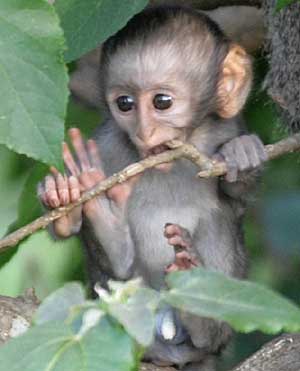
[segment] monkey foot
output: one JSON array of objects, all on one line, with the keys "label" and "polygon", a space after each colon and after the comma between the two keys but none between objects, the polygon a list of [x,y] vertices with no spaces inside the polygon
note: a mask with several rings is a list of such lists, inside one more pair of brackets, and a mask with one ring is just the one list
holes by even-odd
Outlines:
[{"label": "monkey foot", "polygon": [[169,244],[175,248],[175,260],[173,263],[166,267],[165,272],[168,273],[175,271],[182,270],[187,270],[199,266],[200,262],[198,258],[195,255],[192,250],[192,246],[190,233],[184,228],[176,224],[166,224],[165,226],[164,235],[167,239]]}]

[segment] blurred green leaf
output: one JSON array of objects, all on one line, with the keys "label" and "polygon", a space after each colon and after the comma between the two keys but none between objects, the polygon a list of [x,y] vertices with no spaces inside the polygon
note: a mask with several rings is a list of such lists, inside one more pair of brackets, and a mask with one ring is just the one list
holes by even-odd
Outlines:
[{"label": "blurred green leaf", "polygon": [[98,325],[83,333],[73,331],[71,326],[68,326],[62,323],[50,322],[40,326],[36,326],[30,329],[22,336],[11,340],[0,348],[1,369],[5,370],[14,369],[14,370],[31,371],[53,370],[58,371],[132,371],[136,364],[133,352],[134,347],[133,342],[127,334],[118,327],[114,326],[104,317],[100,321]]},{"label": "blurred green leaf", "polygon": [[[54,241],[49,235],[48,231],[38,231],[21,243],[16,254],[13,257],[5,266],[1,267],[0,274],[0,290],[1,294],[12,296],[21,295],[27,287],[34,287],[38,298],[42,299],[58,288],[62,286],[65,282],[83,279],[84,267],[82,263],[82,250],[78,239],[74,237],[63,240]],[[0,254],[1,263],[3,254]],[[9,252],[15,249],[10,249]]]},{"label": "blurred green leaf", "polygon": [[12,0],[0,2],[0,41],[1,45],[0,64],[0,93],[1,97],[0,106],[0,142],[6,145],[10,149],[46,163],[61,167],[61,144],[64,132],[63,125],[68,94],[67,84],[68,80],[66,68],[63,62],[62,54],[64,50],[64,37],[59,25],[59,20],[52,8],[46,1],[34,0]]},{"label": "blurred green leaf", "polygon": [[140,344],[144,346],[149,346],[153,340],[155,321],[155,311],[157,307],[159,299],[158,293],[153,290],[141,288],[128,299],[126,303],[113,303],[109,304],[108,309],[109,313],[117,319],[124,327],[129,334]]},{"label": "blurred green leaf", "polygon": [[167,280],[170,291],[164,294],[165,300],[173,306],[200,316],[212,318],[227,322],[236,330],[242,332],[248,332],[256,330],[260,330],[266,333],[277,333],[283,330],[293,332],[300,331],[300,309],[290,301],[270,290],[260,285],[250,282],[237,280],[226,276],[218,272],[214,272],[199,268],[190,271],[178,272],[168,275]]},{"label": "blurred green leaf", "polygon": [[277,0],[276,9],[276,10],[280,10],[289,5],[300,1],[298,0]]},{"label": "blurred green leaf", "polygon": [[0,237],[6,233],[9,226],[17,217],[17,205],[19,196],[30,167],[30,161],[24,156],[19,156],[12,151],[8,150],[4,145],[0,145],[0,157],[1,161],[0,172],[0,202],[1,206],[0,217]]},{"label": "blurred green leaf", "polygon": [[[27,224],[31,222],[36,218],[40,216],[42,212],[42,207],[37,195],[37,185],[40,180],[46,175],[48,171],[48,167],[38,162],[32,169],[28,171],[29,173],[25,182],[25,184],[18,200],[18,212],[17,219],[12,223],[10,225],[6,233],[10,233]],[[18,251],[18,246],[0,253],[0,267],[7,263],[14,255]]]},{"label": "blurred green leaf", "polygon": [[66,130],[73,127],[79,128],[85,137],[86,138],[90,138],[94,129],[100,123],[101,119],[100,115],[98,111],[86,108],[78,104],[75,104],[72,98],[69,102],[68,107],[66,121],[65,126]]},{"label": "blurred green leaf", "polygon": [[130,18],[135,14],[141,11],[147,4],[149,0],[116,0],[112,2],[111,0],[90,0],[87,2],[80,0],[66,0],[54,2],[56,9],[61,19],[61,23],[67,42],[68,47],[65,58],[68,62],[77,58],[97,46],[125,25]]},{"label": "blurred green leaf", "polygon": [[85,300],[85,292],[83,288],[82,284],[74,282],[68,283],[61,288],[52,293],[42,302],[37,311],[35,315],[35,323],[40,324],[51,321],[65,321],[70,314],[70,309],[74,306],[83,304]]},{"label": "blurred green leaf", "polygon": [[11,231],[21,227],[31,222],[42,214],[43,210],[40,202],[38,198],[37,189],[38,182],[42,180],[49,171],[49,167],[40,163],[37,163],[30,171],[27,178],[18,203],[18,218],[16,222],[12,226],[10,229]]}]

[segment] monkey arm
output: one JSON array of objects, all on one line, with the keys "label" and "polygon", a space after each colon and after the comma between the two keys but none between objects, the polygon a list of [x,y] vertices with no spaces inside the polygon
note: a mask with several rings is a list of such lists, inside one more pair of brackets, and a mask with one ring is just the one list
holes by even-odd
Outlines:
[{"label": "monkey arm", "polygon": [[262,142],[256,135],[241,135],[224,144],[215,156],[216,159],[227,162],[228,171],[224,179],[220,181],[221,190],[230,197],[234,199],[247,199],[250,193],[255,189],[256,181],[262,167],[263,162],[268,158]]},{"label": "monkey arm", "polygon": [[[131,278],[133,272],[135,255],[134,252],[134,244],[131,237],[128,224],[121,214],[117,219],[115,213],[113,217],[108,211],[103,212],[103,205],[99,204],[95,206],[95,209],[92,218],[88,219],[83,232],[83,236],[87,253],[90,258],[89,266],[93,274],[102,269],[109,272],[113,278],[122,280]],[[94,242],[91,244],[91,236],[86,236],[92,233]],[[97,282],[94,279],[93,283]]]},{"label": "monkey arm", "polygon": [[247,171],[240,173],[236,182],[228,182],[222,178],[220,181],[220,188],[224,194],[235,200],[242,201],[246,201],[244,202],[250,201],[253,196],[253,192],[255,193],[256,187],[257,189],[258,180],[261,174],[261,169],[262,168],[258,169]]}]

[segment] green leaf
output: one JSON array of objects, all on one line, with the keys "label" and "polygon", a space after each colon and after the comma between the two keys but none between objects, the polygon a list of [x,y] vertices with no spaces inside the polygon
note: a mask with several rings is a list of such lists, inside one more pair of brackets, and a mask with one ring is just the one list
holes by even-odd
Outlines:
[{"label": "green leaf", "polygon": [[131,336],[135,338],[138,343],[144,346],[149,346],[153,340],[155,321],[155,311],[157,307],[159,299],[158,293],[153,290],[144,288],[140,289],[129,298],[126,303],[113,303],[109,304],[108,309],[109,313],[117,319]]},{"label": "green leaf", "polygon": [[168,286],[172,289],[167,293],[165,293],[165,300],[173,306],[200,316],[213,318],[228,322],[235,330],[243,332],[248,332],[256,330],[260,330],[267,333],[276,333],[282,330],[293,332],[300,330],[300,309],[290,301],[270,290],[260,285],[250,282],[237,280],[226,276],[218,272],[214,272],[198,268],[190,271],[173,273],[167,277]]},{"label": "green leaf", "polygon": [[1,47],[0,62],[0,143],[5,144],[8,148],[48,164],[52,164],[58,167],[62,167],[61,152],[61,144],[64,134],[63,124],[66,108],[68,93],[67,85],[68,81],[67,73],[62,56],[64,49],[64,41],[63,34],[59,26],[59,20],[52,7],[46,1],[36,0],[11,0],[0,2],[0,43]]},{"label": "green leaf", "polygon": [[65,125],[66,130],[74,127],[79,128],[81,132],[85,138],[89,138],[92,136],[93,132],[98,125],[101,121],[101,117],[98,111],[87,108],[81,105],[77,104],[71,99],[68,104],[67,115]]},{"label": "green leaf", "polygon": [[298,0],[277,0],[276,9],[276,10],[280,10],[289,5],[300,1]]},{"label": "green leaf", "polygon": [[49,173],[49,168],[45,165],[40,163],[36,163],[30,171],[28,175],[23,189],[20,197],[18,201],[18,218],[16,222],[11,226],[10,231],[12,231],[31,222],[42,214],[43,210],[42,206],[37,194],[37,186],[40,181]]},{"label": "green leaf", "polygon": [[34,327],[29,330],[22,336],[11,340],[6,344],[0,348],[1,369],[15,371],[51,371],[129,371],[133,370],[136,364],[134,356],[134,346],[133,342],[127,334],[119,328],[111,324],[106,318],[102,318],[99,324],[83,334],[75,333],[70,326],[56,322],[49,322],[43,325]]},{"label": "green leaf", "polygon": [[[40,163],[36,163],[31,170],[29,167],[27,178],[24,186],[20,196],[18,199],[18,212],[17,219],[12,223],[10,225],[6,233],[11,233],[14,231],[31,222],[42,214],[42,207],[37,195],[37,186],[38,182],[42,180],[49,171],[48,167],[45,165]],[[0,254],[0,268],[8,262],[14,255],[18,251],[19,243],[16,247],[8,249]],[[25,241],[22,239],[21,243]]]},{"label": "green leaf", "polygon": [[68,49],[65,58],[68,62],[77,58],[97,46],[125,25],[130,18],[135,14],[141,11],[147,4],[149,0],[90,0],[87,2],[80,0],[64,0],[55,2],[56,9],[61,19],[61,23],[67,42]]},{"label": "green leaf", "polygon": [[77,305],[83,304],[85,300],[85,293],[83,287],[80,283],[72,282],[73,283],[68,283],[61,288],[50,294],[42,303],[39,307],[35,315],[35,323],[40,324],[50,321],[64,321],[69,316],[71,308]]}]

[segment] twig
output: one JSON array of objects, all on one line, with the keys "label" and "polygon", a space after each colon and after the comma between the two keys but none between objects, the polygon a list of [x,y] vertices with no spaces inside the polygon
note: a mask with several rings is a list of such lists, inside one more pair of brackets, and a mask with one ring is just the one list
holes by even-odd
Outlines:
[{"label": "twig", "polygon": [[[130,165],[121,171],[109,177],[102,181],[90,190],[83,193],[79,200],[64,207],[60,207],[48,212],[37,219],[0,240],[0,252],[4,251],[14,246],[26,237],[40,229],[46,228],[49,224],[70,212],[74,208],[95,197],[109,189],[115,185],[124,182],[128,179],[143,172],[148,169],[160,164],[171,162],[180,158],[186,158],[193,162],[202,169],[198,176],[205,177],[210,177],[222,175],[226,173],[226,164],[216,162],[211,160],[205,155],[201,153],[191,144],[184,144],[178,141],[172,141],[167,144],[172,149],[157,155],[149,157],[136,163]],[[300,149],[300,134],[296,134],[272,145],[267,145],[266,148],[268,155],[268,159],[274,158],[286,153],[292,152]]]},{"label": "twig", "polygon": [[[265,147],[267,154],[267,161],[278,157],[282,155],[300,150],[300,134],[295,134],[278,142],[274,144],[266,145]],[[214,161],[210,161],[207,168],[199,172],[198,176],[202,178],[206,178],[220,176],[226,174],[227,170],[226,163]]]}]

